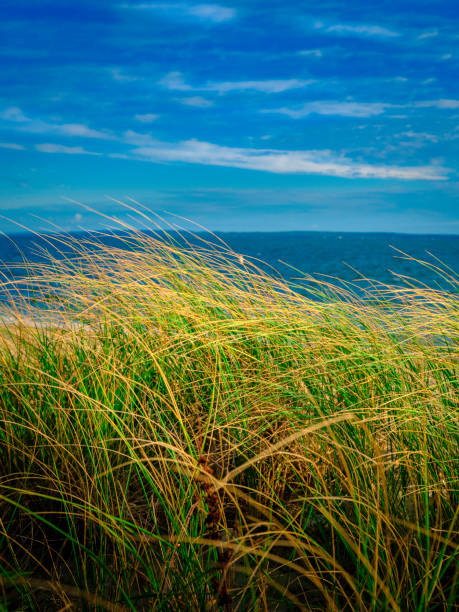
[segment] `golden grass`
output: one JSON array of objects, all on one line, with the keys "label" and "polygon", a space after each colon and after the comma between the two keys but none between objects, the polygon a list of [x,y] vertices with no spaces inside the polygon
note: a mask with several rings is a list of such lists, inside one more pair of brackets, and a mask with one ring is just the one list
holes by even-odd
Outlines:
[{"label": "golden grass", "polygon": [[[457,601],[458,441],[458,317],[457,282],[449,271],[441,272],[451,285],[450,293],[412,284],[389,287],[374,283],[371,293],[326,281],[293,285],[226,248],[204,241],[185,244],[160,235],[132,233],[116,248],[62,239],[62,249],[74,251],[68,259],[30,266],[30,276],[17,282],[29,290],[27,301],[5,304],[0,346],[0,604],[6,610],[337,610],[454,610]],[[13,287],[5,280],[3,294]]]}]

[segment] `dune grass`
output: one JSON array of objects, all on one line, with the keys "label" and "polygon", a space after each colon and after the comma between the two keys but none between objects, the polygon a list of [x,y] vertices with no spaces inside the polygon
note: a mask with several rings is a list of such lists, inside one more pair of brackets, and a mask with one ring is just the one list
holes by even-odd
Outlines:
[{"label": "dune grass", "polygon": [[221,245],[176,243],[171,237],[137,234],[128,235],[118,247],[91,246],[62,238],[61,249],[74,251],[71,258],[29,266],[28,278],[1,284],[4,297],[20,282],[25,299],[21,304],[17,295],[5,304],[0,339],[0,610],[235,610],[246,611],[301,610],[454,610],[458,600],[458,328],[457,281],[449,270],[439,272],[450,285],[450,293],[411,283],[390,287],[372,283],[367,291],[326,280],[287,282]]}]

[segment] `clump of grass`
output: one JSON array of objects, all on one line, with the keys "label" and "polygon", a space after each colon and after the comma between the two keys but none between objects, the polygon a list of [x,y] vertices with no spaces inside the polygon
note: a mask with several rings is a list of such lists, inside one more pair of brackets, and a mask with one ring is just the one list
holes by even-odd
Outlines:
[{"label": "clump of grass", "polygon": [[112,247],[62,239],[62,249],[74,251],[71,257],[30,266],[27,279],[3,282],[4,297],[21,283],[24,302],[17,297],[5,306],[0,342],[0,604],[6,610],[414,610],[454,610],[458,594],[458,421],[457,417],[458,321],[457,280],[447,271],[441,272],[451,285],[451,292],[434,290],[414,283],[389,287],[373,283],[364,291],[353,285],[334,285],[328,280],[290,283],[219,245],[180,242],[160,235],[133,233]]}]

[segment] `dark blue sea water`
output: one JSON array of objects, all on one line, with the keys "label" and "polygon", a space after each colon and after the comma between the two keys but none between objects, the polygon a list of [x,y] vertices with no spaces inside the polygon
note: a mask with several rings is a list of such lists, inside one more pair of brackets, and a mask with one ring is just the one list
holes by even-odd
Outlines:
[{"label": "dark blue sea water", "polygon": [[[400,282],[390,271],[411,277],[430,286],[439,286],[451,290],[450,286],[430,268],[405,259],[391,246],[403,251],[412,257],[430,262],[435,265],[441,265],[430,253],[455,272],[459,269],[459,235],[414,235],[379,233],[290,232],[234,233],[217,233],[235,252],[258,258],[275,267],[286,278],[298,277],[299,273],[288,266],[298,269],[308,275],[328,275],[350,281],[357,279],[359,275],[386,283]],[[32,234],[0,236],[0,261],[6,263],[21,262],[23,257],[31,261],[39,259],[39,247],[49,248],[48,237],[44,239]],[[116,236],[100,238],[104,242],[118,242]],[[74,234],[77,238],[85,234]]]}]

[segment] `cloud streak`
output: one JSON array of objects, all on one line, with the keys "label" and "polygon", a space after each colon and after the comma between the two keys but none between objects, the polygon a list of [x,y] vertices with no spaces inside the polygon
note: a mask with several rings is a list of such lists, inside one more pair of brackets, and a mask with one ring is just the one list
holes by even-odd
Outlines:
[{"label": "cloud streak", "polygon": [[128,4],[122,4],[120,8],[161,11],[165,13],[172,13],[176,16],[181,16],[185,15],[197,18],[200,20],[218,24],[224,22],[233,20],[236,16],[236,9],[215,4],[200,4],[172,3],[168,3],[146,2],[148,3]]},{"label": "cloud streak", "polygon": [[396,137],[405,137],[413,139],[417,141],[422,141],[436,143],[439,141],[439,137],[433,134],[428,133],[424,132],[416,132],[409,130],[396,135]]},{"label": "cloud streak", "polygon": [[[65,136],[110,140],[132,147],[126,151],[112,151],[101,153],[87,150],[80,146],[69,146],[65,144],[43,143],[34,145],[37,151],[50,154],[85,155],[100,155],[160,163],[171,162],[181,162],[213,166],[222,166],[267,172],[275,174],[307,174],[333,176],[347,178],[370,178],[412,180],[443,180],[447,178],[448,170],[439,165],[409,166],[395,166],[374,164],[356,161],[338,153],[320,150],[282,150],[267,148],[230,147],[194,139],[177,142],[164,142],[157,140],[147,133],[140,133],[130,130],[118,135],[92,129],[83,124],[52,124],[27,117],[18,107],[10,107],[0,114],[3,119],[28,132],[60,134]],[[382,113],[392,105],[380,103],[368,103],[328,101],[307,103],[298,109],[276,109],[264,112],[280,112],[296,118],[312,113],[329,115],[338,114],[353,117],[370,117]],[[420,102],[416,105],[450,109],[459,107],[459,101],[446,99]],[[155,115],[147,114],[135,116],[137,120],[143,123],[154,121]],[[404,136],[411,138],[414,133],[408,132]],[[202,101],[194,99],[193,104]],[[9,148],[18,148],[13,144]]]},{"label": "cloud streak", "polygon": [[134,120],[138,121],[142,123],[151,123],[158,119],[160,115],[156,114],[153,114],[149,113],[147,114],[138,114],[134,115]]},{"label": "cloud streak", "polygon": [[323,53],[321,49],[310,49],[306,50],[302,50],[298,52],[298,55],[303,56],[305,56],[322,57]]},{"label": "cloud streak", "polygon": [[322,29],[324,32],[337,35],[370,37],[385,38],[392,38],[401,36],[398,32],[377,25],[357,24],[336,24],[328,26],[319,21],[314,24],[315,29]]},{"label": "cloud streak", "polygon": [[414,102],[414,106],[420,108],[428,108],[428,107],[440,109],[453,110],[459,108],[459,100],[451,99],[439,99],[437,100],[420,101],[415,103]]},{"label": "cloud streak", "polygon": [[9,107],[0,114],[0,118],[14,125],[14,129],[29,133],[44,134],[54,134],[69,137],[79,137],[91,139],[100,139],[109,140],[114,139],[114,135],[107,131],[95,130],[83,124],[75,123],[52,123],[38,119],[32,119],[25,115],[20,108],[14,107]]},{"label": "cloud streak", "polygon": [[44,153],[57,154],[84,155],[101,155],[101,153],[94,152],[88,151],[81,147],[71,147],[58,144],[46,143],[34,145],[37,151]]},{"label": "cloud streak", "polygon": [[[106,157],[161,163],[175,163],[179,162],[212,166],[219,166],[267,172],[274,174],[296,174],[332,176],[353,179],[363,179],[436,180],[446,180],[448,170],[438,165],[422,166],[400,166],[374,165],[353,160],[327,150],[311,150],[307,151],[229,147],[193,139],[177,142],[165,142],[154,139],[151,135],[127,130],[120,139],[124,144],[135,147],[124,153],[116,152],[109,152]],[[35,145],[37,151],[44,153],[79,155],[103,155],[80,147],[71,147],[59,144],[44,143]]]},{"label": "cloud streak", "polygon": [[438,30],[431,30],[433,31],[428,31],[421,34],[417,37],[420,40],[434,37],[438,36]]},{"label": "cloud streak", "polygon": [[302,88],[316,81],[313,80],[289,79],[253,80],[236,81],[208,82],[204,85],[198,86],[191,86],[185,81],[181,72],[175,71],[169,73],[159,81],[159,84],[167,89],[174,91],[197,91],[214,92],[220,94],[225,94],[239,91],[251,91],[265,93],[279,93],[294,89]]},{"label": "cloud streak", "polygon": [[181,162],[255,170],[278,174],[309,174],[333,176],[347,178],[368,178],[414,180],[445,180],[447,170],[438,166],[408,167],[374,165],[356,162],[328,151],[287,151],[283,150],[228,147],[193,139],[176,143],[155,143],[151,146],[142,146],[130,152],[135,158],[155,162]]},{"label": "cloud streak", "polygon": [[30,119],[26,116],[24,114],[20,108],[16,107],[9,107],[0,113],[0,118],[7,121],[15,122],[20,123],[30,121]]},{"label": "cloud streak", "polygon": [[0,148],[2,148],[14,150],[23,150],[26,148],[25,147],[21,145],[16,143],[0,142]]},{"label": "cloud streak", "polygon": [[435,108],[441,110],[454,110],[459,108],[459,100],[449,99],[440,99],[436,100],[417,101],[410,104],[395,104],[376,102],[330,101],[312,101],[296,107],[284,107],[273,109],[263,109],[259,111],[263,113],[283,114],[294,119],[299,119],[312,114],[361,118],[366,118],[380,115],[391,109],[402,109]]},{"label": "cloud streak", "polygon": [[192,97],[178,98],[173,99],[182,104],[193,107],[202,108],[208,108],[213,106],[214,104],[213,102],[204,98],[200,96],[190,96]]},{"label": "cloud streak", "polygon": [[312,114],[327,115],[332,115],[350,117],[359,117],[359,118],[376,116],[384,113],[386,109],[394,107],[393,105],[382,103],[340,102],[342,101],[312,101],[295,108],[282,107],[277,109],[264,109],[259,112],[266,113],[272,113],[283,114],[295,119],[298,119]]}]

